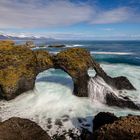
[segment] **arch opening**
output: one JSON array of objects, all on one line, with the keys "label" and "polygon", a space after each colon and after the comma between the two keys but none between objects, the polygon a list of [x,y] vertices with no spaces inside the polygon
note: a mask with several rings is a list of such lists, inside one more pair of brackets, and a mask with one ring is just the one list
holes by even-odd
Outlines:
[{"label": "arch opening", "polygon": [[62,94],[64,92],[68,94],[71,94],[73,92],[74,88],[74,84],[71,76],[67,73],[61,69],[49,68],[51,69],[48,69],[44,71],[39,73],[36,78],[35,85],[35,89],[41,92],[47,91],[49,94],[49,92],[58,94]]},{"label": "arch opening", "polygon": [[91,77],[95,77],[96,76],[96,72],[94,68],[89,68],[87,72],[88,76]]}]

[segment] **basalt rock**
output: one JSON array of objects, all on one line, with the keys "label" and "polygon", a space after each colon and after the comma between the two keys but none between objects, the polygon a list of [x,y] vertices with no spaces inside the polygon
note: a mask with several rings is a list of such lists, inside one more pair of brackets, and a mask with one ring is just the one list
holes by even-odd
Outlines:
[{"label": "basalt rock", "polygon": [[[29,90],[32,90],[34,87],[36,77],[38,73],[42,71],[51,67],[52,67],[52,64],[49,53],[45,51],[37,51],[35,52],[24,46],[23,45],[19,46],[14,46],[14,44],[11,45],[11,42],[1,41],[3,42],[1,43],[0,41],[1,46],[0,44],[0,98],[8,100],[15,98],[18,95]],[[3,43],[4,42],[4,46]]]},{"label": "basalt rock", "polygon": [[122,76],[118,77],[114,77],[114,78],[107,76],[109,77],[105,78],[105,80],[108,84],[117,89],[120,90],[126,89],[127,90],[137,90],[135,88],[126,77]]},{"label": "basalt rock", "polygon": [[118,97],[112,93],[108,93],[110,94],[106,94],[105,100],[106,98],[106,104],[110,106],[117,106],[121,108],[128,108],[136,110],[140,110],[140,107],[133,102],[132,100],[127,97]]},{"label": "basalt rock", "polygon": [[47,51],[43,50],[33,51],[25,45],[15,45],[13,41],[0,41],[0,98],[8,100],[12,99],[23,92],[30,90],[32,90],[34,87],[36,76],[41,72],[50,68],[62,69],[72,77],[74,84],[74,94],[80,97],[88,97],[88,85],[89,77],[87,73],[88,69],[91,68],[95,69],[97,75],[98,75],[103,78],[106,82],[112,86],[113,86],[118,89],[134,89],[134,88],[127,78],[124,77],[112,78],[105,73],[98,63],[96,63],[95,59],[91,57],[90,53],[86,50],[82,48],[70,48],[63,51],[55,55],[50,55]]},{"label": "basalt rock", "polygon": [[31,50],[23,47],[7,46],[3,46],[5,47],[0,47],[0,97],[8,100],[13,98],[25,91],[27,91],[33,89],[35,81],[35,78],[37,74],[36,71],[36,66],[34,54]]},{"label": "basalt rock", "polygon": [[15,117],[11,118],[5,121],[0,123],[0,140],[51,140],[51,139],[45,131],[39,126],[34,122],[31,121],[27,119],[17,118],[18,117]]},{"label": "basalt rock", "polygon": [[118,116],[117,118],[114,114],[107,112],[102,112],[98,113],[94,118],[93,123],[93,131],[97,130],[98,129],[102,126],[106,124],[110,124],[117,120],[118,120]]},{"label": "basalt rock", "polygon": [[119,140],[117,139],[122,140],[139,140],[140,138],[140,116],[128,116],[126,117],[122,117],[112,123],[108,124],[106,124],[102,126],[93,133],[93,139],[96,140]]}]

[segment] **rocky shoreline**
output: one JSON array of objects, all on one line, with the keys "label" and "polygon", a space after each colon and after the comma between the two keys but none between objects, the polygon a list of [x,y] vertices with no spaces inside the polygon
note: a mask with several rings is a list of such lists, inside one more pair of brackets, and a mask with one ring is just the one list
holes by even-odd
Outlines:
[{"label": "rocky shoreline", "polygon": [[[100,66],[90,54],[87,50],[80,48],[70,48],[60,52],[58,54],[54,55],[49,54],[49,52],[45,50],[31,50],[29,46],[34,46],[31,42],[21,45],[17,45],[12,41],[0,41],[0,99],[8,101],[13,99],[24,92],[35,89],[34,88],[36,77],[39,73],[50,68],[61,69],[67,73],[71,76],[74,84],[74,88],[73,92],[75,96],[82,97],[88,97],[88,83],[90,79],[88,73],[88,69],[91,68],[96,71],[96,76],[100,76],[106,83],[113,87],[117,90],[136,90],[134,86],[130,82],[127,78],[122,76],[118,77],[110,77]],[[97,114],[93,120],[93,134],[86,129],[84,127],[80,134],[76,135],[71,131],[67,132],[60,136],[59,135],[53,136],[53,139],[60,140],[66,139],[65,135],[69,135],[72,139],[79,140],[93,140],[91,139],[100,140],[105,140],[107,139],[112,140],[116,140],[118,136],[120,140],[128,139],[140,139],[140,116],[134,116],[134,115],[123,117],[117,117],[110,113],[102,113]],[[0,140],[22,140],[20,139],[35,140],[37,137],[37,140],[47,140],[51,139],[46,132],[39,126],[35,123],[27,119],[18,118],[14,117],[16,118],[11,118],[5,121],[0,123]],[[135,104],[132,100],[125,96],[121,98],[117,96],[113,93],[107,93],[105,97],[107,106],[116,106],[122,108],[128,108],[136,110],[140,110],[139,105]],[[57,121],[57,126],[61,125],[61,121]]]},{"label": "rocky shoreline", "polygon": [[[59,140],[66,140],[66,136],[68,136],[73,140],[109,140],[117,140],[118,138],[121,140],[126,140],[124,139],[132,140],[136,139],[139,140],[140,138],[140,116],[128,115],[130,116],[121,117],[117,117],[113,114],[108,112],[100,112],[94,117],[93,122],[93,131],[92,133],[85,129],[82,130],[81,133],[76,135],[71,131],[63,133],[63,135],[55,135],[52,137],[49,136],[46,131],[45,131],[39,126],[34,122],[27,119],[24,119],[16,117],[11,118],[5,121],[0,123],[0,139],[3,140],[19,140],[23,139],[30,140],[52,140],[50,139]],[[57,125],[61,125],[59,121]]]}]

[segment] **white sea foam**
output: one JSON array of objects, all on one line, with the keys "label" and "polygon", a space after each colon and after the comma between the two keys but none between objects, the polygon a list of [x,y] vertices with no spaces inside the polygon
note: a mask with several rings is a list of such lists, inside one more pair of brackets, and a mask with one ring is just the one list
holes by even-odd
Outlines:
[{"label": "white sea foam", "polygon": [[90,78],[88,86],[88,92],[90,99],[94,102],[95,100],[102,103],[106,103],[106,98],[105,100],[106,95],[111,93],[115,95],[116,96],[118,96],[118,94],[117,90],[116,90],[112,87],[107,84],[100,76],[95,76],[94,78]]},{"label": "white sea foam", "polygon": [[80,44],[76,44],[72,46],[76,47],[80,47],[85,46]]},{"label": "white sea foam", "polygon": [[99,51],[101,52],[94,51],[89,52],[92,54],[102,54],[109,55],[107,54],[114,55],[133,55],[135,53],[127,52],[109,52]]},{"label": "white sea foam", "polygon": [[[44,130],[48,130],[47,125],[48,124],[47,119],[51,117],[54,124],[55,119],[61,118],[64,114],[69,116],[69,121],[63,123],[63,128],[60,128],[55,125],[53,125],[51,130],[48,131],[49,135],[53,135],[58,132],[61,133],[64,129],[67,130],[75,127],[80,129],[81,125],[76,118],[86,118],[87,123],[91,124],[94,115],[95,115],[99,112],[104,111],[114,112],[117,116],[121,116],[129,114],[139,114],[140,116],[140,111],[134,111],[127,109],[123,109],[111,107],[106,106],[103,101],[102,98],[98,98],[98,95],[96,94],[94,102],[87,98],[83,98],[77,97],[72,94],[73,86],[73,82],[70,76],[65,73],[58,70],[50,69],[38,75],[34,91],[30,91],[19,96],[15,99],[10,101],[0,101],[0,117],[3,121],[11,117],[16,116],[30,119],[38,123]],[[127,93],[131,98],[137,102],[140,102],[140,67],[126,65],[120,64],[102,64],[101,66],[112,76],[118,76],[122,75],[127,76],[137,89],[137,91],[132,91]],[[96,82],[97,88],[101,89],[101,84],[102,87],[106,86],[103,80],[97,77]],[[90,131],[93,125],[89,125],[89,129]],[[112,90],[109,86],[109,90]],[[99,90],[102,92],[103,90]]]},{"label": "white sea foam", "polygon": [[85,46],[81,44],[68,45],[67,43],[66,47],[68,48],[79,47]]},{"label": "white sea foam", "polygon": [[59,51],[49,51],[50,54],[55,54],[59,53]]}]

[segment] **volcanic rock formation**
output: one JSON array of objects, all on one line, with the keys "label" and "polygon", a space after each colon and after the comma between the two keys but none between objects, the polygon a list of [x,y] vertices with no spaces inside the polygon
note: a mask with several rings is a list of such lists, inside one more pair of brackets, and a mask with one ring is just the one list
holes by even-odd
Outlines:
[{"label": "volcanic rock formation", "polygon": [[[119,140],[117,139],[122,140],[139,140],[140,138],[140,116],[131,116],[121,117],[116,120],[114,120],[114,116],[111,115],[111,116],[107,114],[107,115],[105,115],[105,113],[101,113],[103,114],[102,119],[101,118],[101,114],[96,116],[96,120],[94,120],[94,124],[96,121],[98,117],[98,121],[100,118],[100,121],[105,122],[106,122],[107,119],[108,121],[108,122],[95,131],[94,131],[93,135],[93,139],[96,140]],[[106,116],[105,118],[104,120],[103,115],[104,116]],[[110,118],[110,123],[109,121]],[[113,122],[112,120],[113,118]],[[108,119],[107,117],[108,116]]]},{"label": "volcanic rock formation", "polygon": [[[47,51],[43,50],[33,51],[27,47],[25,43],[25,45],[15,45],[13,41],[0,41],[0,97],[3,99],[9,100],[14,98],[18,95],[26,91],[31,90],[35,87],[34,86],[37,74],[38,74],[43,71],[48,69],[51,68],[61,69],[68,73],[72,78],[74,83],[74,94],[80,97],[88,97],[88,82],[90,77],[88,76],[87,72],[89,68],[93,68],[96,72],[97,75],[103,78],[105,82],[114,87],[117,89],[135,89],[133,86],[126,77],[120,77],[112,78],[105,73],[104,71],[96,61],[95,63],[95,59],[91,57],[90,53],[86,50],[82,48],[70,48],[63,51],[55,55],[50,55]],[[126,99],[129,101],[124,103],[123,105],[123,101],[121,102],[121,106],[128,107],[136,109],[140,109],[137,107],[133,107],[125,104],[129,104],[133,101]],[[111,105],[115,105],[119,106],[118,103],[119,101],[117,97],[116,96],[114,101],[107,103]],[[114,96],[110,95],[112,97],[108,97],[107,100],[110,101],[110,99],[115,97]],[[116,102],[117,99],[118,102]]]},{"label": "volcanic rock formation", "polygon": [[45,131],[39,126],[34,122],[31,121],[27,119],[17,118],[18,117],[15,117],[11,118],[5,121],[0,123],[0,140],[51,140],[51,139]]}]

